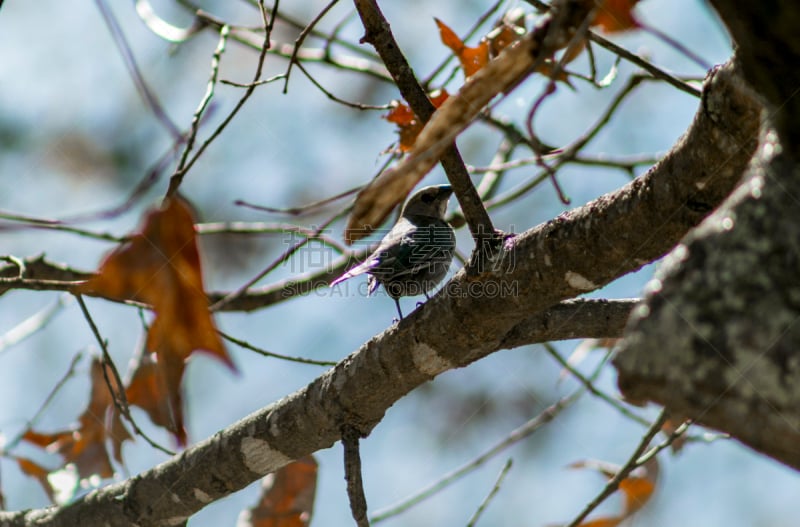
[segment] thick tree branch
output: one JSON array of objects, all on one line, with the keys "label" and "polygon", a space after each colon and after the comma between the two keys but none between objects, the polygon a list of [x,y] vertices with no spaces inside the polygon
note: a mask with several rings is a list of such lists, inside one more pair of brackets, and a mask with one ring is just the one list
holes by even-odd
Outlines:
[{"label": "thick tree branch", "polygon": [[761,145],[743,184],[719,209],[696,229],[665,259],[649,289],[645,305],[638,309],[615,362],[619,372],[619,385],[629,398],[655,400],[681,415],[727,432],[751,447],[800,470],[800,360],[800,289],[797,278],[800,267],[800,227],[796,213],[800,197],[800,167],[797,162],[800,143],[800,75],[796,67],[800,56],[800,9],[795,2],[775,2],[769,7],[719,0],[713,1],[737,41],[741,67],[751,85],[767,102]]},{"label": "thick tree branch", "polygon": [[[754,150],[758,108],[729,65],[713,71],[707,81],[702,105],[689,131],[668,156],[642,177],[611,193],[507,241],[493,269],[475,278],[461,271],[430,302],[370,341],[306,387],[253,414],[168,461],[133,478],[93,492],[66,507],[0,514],[0,521],[10,526],[139,525],[174,525],[210,503],[307,454],[338,442],[344,423],[367,434],[398,399],[444,371],[469,364],[503,347],[505,342],[523,343],[519,337],[509,338],[525,321],[560,301],[585,293],[641,266],[667,251],[733,189]],[[513,294],[501,294],[497,289],[510,284]]]}]

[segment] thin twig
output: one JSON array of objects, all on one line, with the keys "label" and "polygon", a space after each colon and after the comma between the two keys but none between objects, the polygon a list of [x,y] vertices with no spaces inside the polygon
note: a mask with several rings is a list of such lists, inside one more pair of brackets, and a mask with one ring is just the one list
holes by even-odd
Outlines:
[{"label": "thin twig", "polygon": [[664,81],[683,92],[698,98],[701,96],[701,90],[681,80],[675,76],[659,68],[648,61],[608,40],[594,32],[589,31],[588,36],[591,41],[595,42],[626,60],[640,67],[649,73],[655,78]]},{"label": "thin twig", "polygon": [[338,1],[339,0],[331,0],[309,23],[299,34],[294,43],[294,48],[291,56],[289,59],[289,64],[285,73],[283,93],[288,93],[288,85],[292,68],[295,63],[297,63],[297,53],[306,38],[314,28]]},{"label": "thin twig", "polygon": [[480,517],[490,502],[500,489],[502,482],[511,468],[513,463],[511,458],[509,458],[497,478],[493,487],[490,492],[481,503],[478,508],[468,522],[467,527],[474,527]]},{"label": "thin twig", "polygon": [[[648,61],[629,51],[617,45],[592,31],[588,31],[588,39],[598,44],[602,47],[645,70],[654,77],[664,81],[672,85],[681,91],[700,98],[702,91],[659,68]],[[551,6],[545,2],[538,0],[524,0],[528,3],[534,6],[541,12],[548,12]]]},{"label": "thin twig", "polygon": [[582,385],[593,395],[601,399],[613,407],[626,417],[636,422],[645,426],[650,426],[650,422],[632,411],[626,407],[619,401],[598,389],[594,386],[593,382],[578,371],[566,360],[559,354],[552,344],[546,341],[543,345],[545,349],[560,365],[581,382]]},{"label": "thin twig", "polygon": [[[655,164],[660,158],[649,155],[632,156],[619,158],[613,158],[601,155],[577,155],[567,162],[571,163],[592,166],[599,166],[613,168],[618,168],[627,172],[638,166],[646,166]],[[484,174],[504,171],[536,164],[536,157],[525,157],[502,162],[497,162],[493,161],[490,165],[483,167],[469,167],[471,174]],[[559,154],[553,154],[554,158]]]},{"label": "thin twig", "polygon": [[285,78],[286,74],[285,73],[281,73],[268,78],[260,80],[255,82],[241,83],[225,79],[220,80],[220,83],[240,88],[246,88],[257,87],[263,85],[272,83]]},{"label": "thin twig", "polygon": [[655,27],[641,22],[639,20],[639,27],[657,37],[676,50],[681,53],[704,70],[708,70],[712,67],[705,60],[686,46],[672,37]]},{"label": "thin twig", "polygon": [[296,252],[321,233],[332,223],[346,213],[342,211],[329,218],[323,224],[316,228],[312,234],[299,241],[290,247],[268,266],[247,282],[238,289],[232,292],[223,298],[215,302],[209,309],[213,312],[221,309],[225,306],[243,295],[254,285],[264,277],[283,263]]},{"label": "thin twig", "polygon": [[[201,118],[213,97],[217,81],[221,57],[225,51],[230,29],[229,25],[225,25],[220,29],[218,45],[212,55],[211,68],[210,76],[205,93],[193,115],[190,127],[190,131],[186,140],[183,152],[177,166],[178,173],[184,168],[188,157],[194,145],[198,131]],[[180,180],[174,184],[176,189],[180,185]]]},{"label": "thin twig", "polygon": [[[554,171],[570,160],[596,136],[611,119],[614,114],[624,100],[646,77],[639,75],[633,75],[613,99],[602,115],[598,119],[593,126],[569,145],[563,148],[560,153],[554,156],[554,162],[549,168]],[[487,209],[492,209],[516,200],[537,186],[551,175],[549,170],[544,170],[529,181],[486,203]]]},{"label": "thin twig", "polygon": [[639,461],[641,456],[647,449],[653,438],[657,435],[668,418],[669,414],[665,408],[659,415],[645,434],[637,447],[627,461],[594,499],[589,502],[581,512],[567,527],[578,527],[589,514],[606,499],[617,490],[621,482],[636,468],[640,465]]},{"label": "thin twig", "polygon": [[[172,175],[166,197],[170,196],[176,192],[179,185],[185,175],[202,155],[208,147],[223,131],[238,113],[254,92],[255,85],[248,87],[235,106],[205,141],[200,146],[190,160],[186,162],[182,168],[176,170]],[[253,81],[254,83],[260,80],[267,52],[270,46],[270,37],[272,25],[274,24],[274,17],[268,20],[264,4],[264,0],[259,0],[259,6],[265,31],[264,41],[259,55]],[[277,11],[278,0],[276,0],[273,12]]]},{"label": "thin twig", "polygon": [[327,367],[334,366],[338,363],[334,361],[323,361],[298,357],[289,356],[267,351],[263,349],[218,330],[218,333],[225,339],[241,347],[255,352],[265,356],[272,357],[288,361]]},{"label": "thin twig", "polygon": [[360,110],[389,110],[393,107],[391,104],[377,105],[370,105],[348,101],[336,96],[315,79],[300,62],[296,62],[297,66],[312,83],[316,87],[329,99],[345,106]]},{"label": "thin twig", "polygon": [[[175,453],[151,439],[138,425],[133,418],[131,414],[129,405],[122,380],[108,350],[106,341],[102,337],[81,295],[75,293],[75,297],[87,322],[91,329],[103,353],[103,361],[112,372],[114,379],[114,384],[108,376],[107,368],[103,368],[104,377],[108,388],[112,396],[115,406],[131,425],[136,434],[140,436],[153,447],[172,457]],[[118,387],[117,394],[113,388],[115,384]]]},{"label": "thin twig", "polygon": [[[545,89],[532,106],[528,114],[526,125],[528,132],[533,144],[539,145],[537,137],[533,129],[533,119],[540,105],[551,95],[556,92],[556,80],[563,71],[568,59],[581,44],[592,20],[593,20],[594,10],[591,10],[584,19],[581,24],[572,36],[560,59],[553,68],[549,80]],[[561,202],[566,205],[571,203],[570,198],[565,195],[556,177],[556,172],[543,158],[544,152],[538,148],[533,151],[537,159],[537,165],[545,169],[556,192]]]},{"label": "thin twig", "polygon": [[353,517],[358,527],[369,527],[370,523],[367,514],[367,505],[362,482],[360,453],[359,449],[360,433],[356,428],[350,425],[344,425],[342,428],[341,437],[344,453],[344,461],[345,477],[347,484],[347,492]]},{"label": "thin twig", "polygon": [[67,370],[53,387],[39,408],[31,418],[27,420],[26,424],[22,432],[15,437],[0,449],[0,455],[4,455],[13,450],[22,440],[27,432],[31,430],[40,417],[61,389],[74,374],[78,362],[82,359],[83,353],[79,351],[72,358]]},{"label": "thin twig", "polygon": [[198,235],[233,234],[283,234],[298,235],[318,241],[342,255],[348,251],[341,243],[330,237],[326,236],[314,229],[291,224],[277,223],[251,222],[217,222],[213,223],[203,223],[194,225]]},{"label": "thin twig", "polygon": [[104,0],[94,0],[108,28],[114,42],[118,49],[139,93],[147,106],[159,122],[165,127],[176,141],[181,139],[182,135],[178,127],[173,123],[157,98],[146,82],[137,64],[130,47],[119,25]]},{"label": "thin twig", "polygon": [[331,203],[352,195],[360,191],[364,186],[359,186],[342,192],[333,196],[321,199],[306,205],[286,208],[278,208],[252,204],[242,200],[236,200],[233,204],[269,213],[286,214],[296,216],[311,213]]},{"label": "thin twig", "polygon": [[57,301],[24,320],[0,336],[0,353],[19,343],[42,329],[66,306],[71,302],[72,298],[69,294],[61,294]]},{"label": "thin twig", "polygon": [[479,467],[487,461],[509,447],[526,438],[554,419],[559,413],[577,400],[585,390],[581,389],[561,399],[513,431],[500,441],[469,462],[443,476],[439,480],[397,503],[376,512],[371,519],[374,524],[403,512],[432,496],[460,478]]}]

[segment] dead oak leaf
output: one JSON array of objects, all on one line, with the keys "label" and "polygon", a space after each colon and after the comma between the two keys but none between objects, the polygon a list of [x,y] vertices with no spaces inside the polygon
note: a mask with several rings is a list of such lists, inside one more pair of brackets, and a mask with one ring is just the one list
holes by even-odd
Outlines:
[{"label": "dead oak leaf", "polygon": [[[231,368],[235,369],[219,336],[208,308],[194,226],[194,216],[188,204],[178,196],[166,200],[161,207],[147,213],[140,233],[136,234],[109,254],[100,265],[99,272],[82,286],[79,292],[119,300],[134,300],[150,304],[156,315],[149,329],[146,341],[147,350],[156,354],[160,382],[170,404],[179,404],[181,400],[180,391],[185,362],[194,351],[199,350],[213,355]],[[172,407],[171,412],[174,418],[172,431],[180,445],[186,444],[181,407]],[[135,398],[130,402],[137,405],[140,401]]]},{"label": "dead oak leaf", "polygon": [[453,30],[443,22],[435,17],[435,21],[439,29],[441,41],[450,48],[459,60],[464,71],[465,77],[469,77],[482,68],[490,60],[490,51],[488,42],[484,39],[478,46],[472,47],[466,46]]},{"label": "dead oak leaf", "polygon": [[[399,151],[404,152],[409,151],[413,146],[417,136],[423,128],[424,124],[416,115],[407,104],[400,102],[395,102],[393,108],[383,118],[397,125],[399,138]],[[429,95],[429,99],[435,108],[437,108],[446,101],[450,94],[445,90],[437,90]]]},{"label": "dead oak leaf", "polygon": [[[121,452],[122,443],[132,437],[123,424],[106,380],[106,375],[115,391],[119,389],[109,368],[98,359],[94,359],[90,368],[91,387],[89,402],[86,408],[79,418],[77,426],[71,429],[52,433],[42,433],[30,429],[21,437],[26,441],[61,455],[64,461],[62,466],[74,463],[80,477],[84,479],[97,474],[103,478],[110,478],[115,474],[108,455],[107,440],[111,443],[114,457],[118,463],[122,463]],[[38,478],[38,472],[31,470],[31,474]]]},{"label": "dead oak leaf", "polygon": [[317,476],[317,461],[310,455],[285,466],[273,474],[269,475],[262,480],[262,495],[257,505],[243,513],[238,525],[244,527],[306,527],[310,524],[316,490]]}]

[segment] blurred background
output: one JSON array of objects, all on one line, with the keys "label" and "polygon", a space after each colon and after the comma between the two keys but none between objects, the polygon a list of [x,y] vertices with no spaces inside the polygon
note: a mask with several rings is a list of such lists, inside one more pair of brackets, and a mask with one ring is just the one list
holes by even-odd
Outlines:
[{"label": "blurred background", "polygon": [[[178,44],[159,38],[137,14],[133,2],[74,2],[5,0],[0,15],[0,254],[23,258],[43,254],[49,260],[90,272],[115,243],[59,230],[36,228],[19,218],[84,219],[74,225],[93,232],[121,236],[137,228],[143,213],[164,195],[174,158],[153,173],[174,143],[168,122],[186,131],[207,86],[219,33],[209,28]],[[281,222],[314,228],[342,209],[346,200],[298,218],[239,206],[237,200],[268,207],[299,207],[365,184],[382,169],[397,138],[395,127],[381,118],[387,110],[359,110],[332,101],[295,67],[285,88],[283,79],[258,87],[239,113],[190,170],[180,190],[197,209],[200,222]],[[540,345],[497,353],[464,369],[445,373],[397,403],[361,446],[365,488],[371,513],[394,504],[472,459],[579,386]],[[570,470],[567,465],[587,458],[624,464],[646,429],[598,398],[586,394],[551,423],[408,512],[386,520],[384,525],[462,525],[468,521],[510,457],[515,462],[481,521],[486,525],[543,526],[569,522],[605,483],[592,471]],[[87,402],[90,356],[100,353],[76,303],[56,292],[11,291],[0,298],[0,435],[6,442],[24,430],[78,352],[83,354],[75,372],[35,421],[37,431],[63,430],[80,415]],[[692,441],[677,454],[660,454],[660,476],[652,499],[628,525],[790,526],[800,514],[800,481],[796,473],[730,440]],[[272,352],[337,362],[393,322],[395,304],[387,297],[366,298],[357,278],[341,289],[323,289],[249,313],[216,314],[221,330]],[[325,368],[266,358],[228,343],[238,375],[202,355],[191,361],[184,383],[189,442],[198,441],[310,382]],[[646,82],[635,88],[583,152],[589,158],[658,160],[689,125],[699,100],[662,83]],[[491,6],[489,1],[434,2],[410,1],[380,3],[402,49],[420,77],[425,78],[452,54],[440,41],[434,16],[463,36]],[[630,172],[613,167],[570,164],[559,170],[558,179],[571,204],[563,204],[547,180],[491,214],[496,227],[518,233],[616,188],[649,168],[645,161]],[[594,125],[637,68],[624,61],[606,88],[573,78],[574,90],[562,84],[537,112],[534,125],[540,139],[555,147],[570,143]],[[207,290],[228,291],[241,287],[298,239],[288,233],[203,235],[200,242]],[[706,4],[692,0],[646,0],[636,7],[637,18],[680,41],[710,65],[726,61],[732,50],[724,28]],[[378,76],[311,61],[303,64],[324,89],[344,100],[380,106],[400,97],[395,87]],[[137,309],[98,299],[86,300],[118,366],[123,372],[144,335]],[[320,466],[313,525],[351,525],[343,476],[340,444],[316,454]],[[651,33],[631,30],[608,38],[680,77],[703,79],[704,69]],[[363,30],[350,2],[340,2],[316,26],[353,46],[331,45],[332,55],[380,69],[370,45],[357,45]],[[47,498],[37,481],[21,474],[12,460],[0,457],[0,489],[10,510],[45,506]],[[494,127],[479,121],[458,138],[466,164],[476,168],[490,166],[501,138]],[[320,269],[338,256],[332,248],[312,243],[257,284],[261,286]],[[191,526],[233,525],[240,511],[255,504],[259,485],[253,485],[190,518]],[[325,1],[282,3],[279,11],[301,27],[279,20],[271,38],[290,49],[303,27],[325,8]],[[258,52],[230,38],[220,63],[219,78],[243,84],[253,80]],[[548,80],[532,78],[491,110],[520,128]],[[253,1],[197,1],[198,7],[233,25],[258,28],[262,22]],[[243,96],[243,88],[219,83],[198,137],[204,141]],[[140,439],[125,446],[121,479],[153,466],[167,458]],[[599,298],[637,297],[654,269],[648,266],[590,295]],[[180,2],[160,0],[151,3],[157,15],[177,26],[191,25],[193,12]],[[495,196],[503,196],[533,181],[540,169],[527,165],[505,172]],[[165,113],[160,119],[147,105],[125,62],[128,52]],[[2,336],[36,315],[47,319],[40,330],[14,345]],[[430,85],[456,92],[464,77],[453,60]],[[534,13],[529,3],[505,1],[468,42],[474,45],[502,13],[517,7]],[[120,214],[102,214],[122,205],[150,172],[160,176]],[[614,368],[602,365],[595,386],[616,397]],[[171,438],[135,409],[136,421],[156,440],[170,446]],[[286,72],[288,60],[269,53],[262,79]],[[595,47],[598,79],[612,70],[615,56]],[[577,366],[589,376],[602,364],[606,350],[596,350]],[[59,460],[20,444],[14,451],[55,467]],[[458,250],[468,256],[473,242],[463,227],[458,233]],[[615,495],[596,514],[615,514],[621,506]],[[586,74],[590,67],[585,53],[568,68]],[[556,343],[560,355],[569,356],[580,341]],[[309,36],[304,45],[310,50],[324,50],[325,41]],[[342,220],[326,233],[335,240],[342,240]],[[423,184],[446,181],[437,167]],[[657,408],[632,409],[652,420]],[[407,314],[418,299],[400,300]],[[692,429],[693,438],[707,438],[703,429]],[[515,158],[532,156],[522,148]],[[130,48],[119,47],[121,34]]]}]

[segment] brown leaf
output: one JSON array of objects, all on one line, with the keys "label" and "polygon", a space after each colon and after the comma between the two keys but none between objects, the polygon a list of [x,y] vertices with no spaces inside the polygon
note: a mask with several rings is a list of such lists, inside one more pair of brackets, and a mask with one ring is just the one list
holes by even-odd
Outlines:
[{"label": "brown leaf", "polygon": [[169,390],[170,381],[163,375],[173,370],[169,368],[159,368],[156,362],[157,358],[155,354],[145,352],[136,364],[132,378],[126,389],[126,396],[130,404],[142,408],[148,415],[153,423],[166,429],[171,432],[179,444],[186,444],[187,439],[183,421],[182,395],[181,390]]},{"label": "brown leaf", "polygon": [[[63,466],[73,462],[76,466],[79,476],[83,479],[93,475],[98,475],[103,478],[113,477],[114,471],[109,459],[106,440],[110,440],[113,446],[115,459],[121,462],[121,446],[124,441],[132,438],[122,423],[117,412],[103,372],[104,364],[98,359],[94,359],[90,369],[91,387],[89,404],[79,418],[78,425],[73,429],[47,434],[28,430],[23,436],[24,440],[46,449],[50,452],[57,452],[64,458]],[[111,372],[106,371],[116,391]]]},{"label": "brown leaf", "polygon": [[618,32],[639,27],[639,23],[632,14],[632,9],[639,0],[602,0],[599,5],[594,19],[592,23],[593,26],[599,26],[606,32]]},{"label": "brown leaf", "polygon": [[[195,235],[193,214],[186,202],[178,197],[166,201],[163,206],[146,214],[141,234],[136,234],[107,256],[101,264],[99,272],[82,286],[81,292],[119,300],[135,300],[151,304],[156,315],[147,335],[146,345],[148,350],[157,354],[157,363],[168,401],[173,404],[180,403],[180,387],[186,359],[197,349],[209,353],[235,369],[216,330],[204,291],[200,261]],[[175,418],[173,431],[179,444],[185,444],[181,408],[171,408]]]},{"label": "brown leaf", "polygon": [[245,512],[238,525],[253,527],[306,527],[310,524],[316,490],[317,472],[317,463],[311,455],[286,465],[275,473],[265,477],[262,481],[263,494],[257,505]]},{"label": "brown leaf", "polygon": [[47,478],[48,474],[52,471],[26,458],[18,457],[16,460],[20,469],[23,473],[36,479],[40,483],[51,502],[55,503],[55,493]]},{"label": "brown leaf", "polygon": [[452,30],[452,29],[436,17],[435,21],[440,31],[440,37],[443,43],[450,48],[459,60],[465,73],[465,77],[469,77],[482,68],[489,60],[489,46],[488,42],[484,40],[477,47],[468,47],[463,42]]}]

